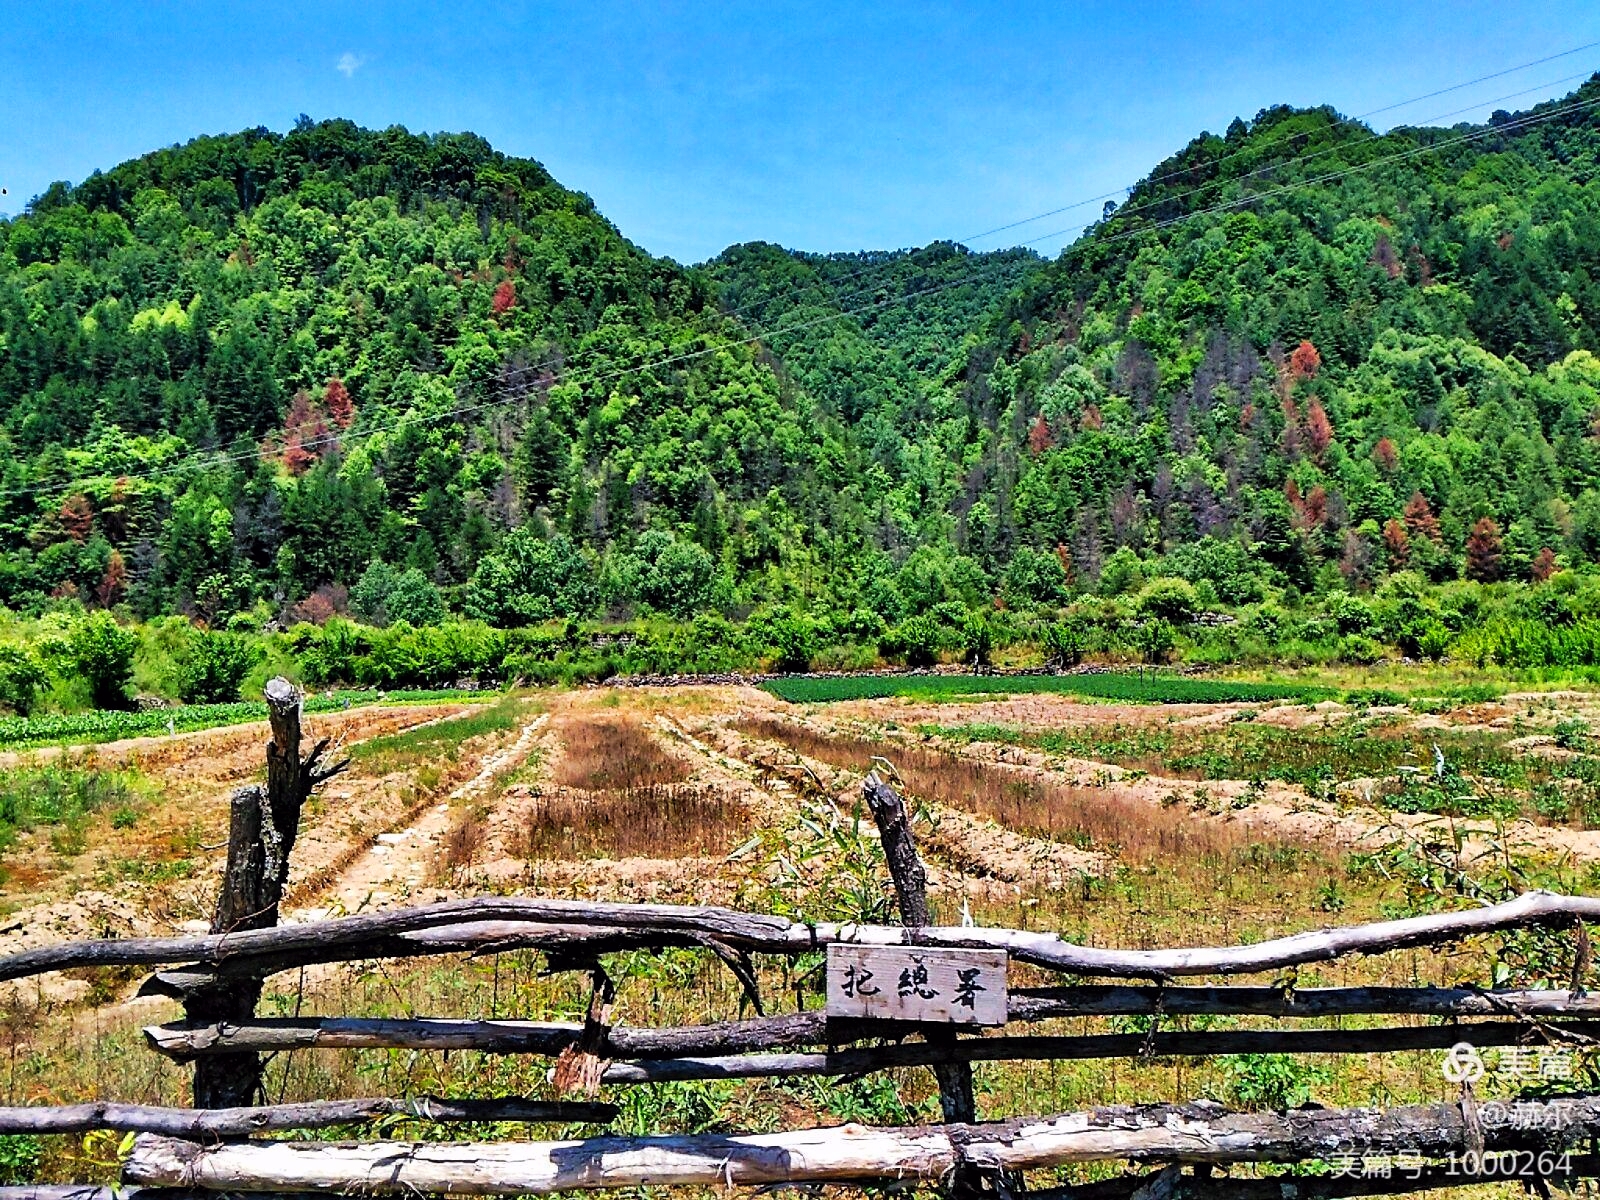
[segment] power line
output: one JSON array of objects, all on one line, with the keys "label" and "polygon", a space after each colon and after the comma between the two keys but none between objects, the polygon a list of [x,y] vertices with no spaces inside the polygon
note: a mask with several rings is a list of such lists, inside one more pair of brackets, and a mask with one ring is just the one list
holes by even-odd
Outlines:
[{"label": "power line", "polygon": [[[1107,234],[1094,240],[1093,249],[1169,228],[1186,221],[1258,202],[1300,188],[1331,182],[1377,167],[1539,125],[1564,115],[1600,106],[1599,99],[1558,104],[1555,108],[1443,141],[1415,147],[1334,172],[1291,183],[1156,222]],[[854,308],[843,309],[790,325],[750,333],[647,362],[620,368],[584,380],[592,385],[693,361],[732,347],[755,343],[909,302],[974,282],[969,275]],[[405,415],[393,421],[376,423],[307,448],[330,445],[336,440],[342,445],[413,424],[425,424],[511,404],[527,397],[538,386],[519,382],[503,389],[500,397],[468,405],[458,405],[438,414]],[[210,455],[198,451],[162,468],[121,475],[117,478],[149,480],[181,474],[192,462],[207,470],[261,457],[259,449],[232,454]],[[28,487],[0,490],[0,496],[16,496],[45,489],[38,481]],[[1326,155],[1326,150],[1273,165],[1278,169]],[[555,360],[518,369],[519,377],[556,365]],[[1071,232],[1065,228],[1021,244],[1029,245]]]}]

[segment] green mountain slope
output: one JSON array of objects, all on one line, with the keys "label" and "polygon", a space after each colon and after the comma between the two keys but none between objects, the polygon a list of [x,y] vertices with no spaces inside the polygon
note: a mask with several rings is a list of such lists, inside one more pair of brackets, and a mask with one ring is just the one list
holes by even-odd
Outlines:
[{"label": "green mountain slope", "polygon": [[[1272,109],[1192,141],[1055,261],[940,244],[909,252],[812,256],[752,242],[690,269],[644,254],[535,163],[503,157],[477,138],[363,131],[343,121],[200,140],[52,190],[0,231],[0,604],[37,609],[56,597],[220,620],[241,612],[321,617],[347,603],[369,618],[435,619],[447,609],[505,624],[639,611],[748,613],[779,602],[852,617],[854,637],[925,614],[948,629],[993,606],[1053,610],[1087,589],[1114,596],[1158,575],[1188,580],[1172,611],[1401,589],[1457,580],[1535,579],[1600,558],[1600,182],[1600,81],[1562,101],[1476,127],[1373,132],[1328,110]],[[1415,642],[1352,618],[1340,630]],[[1463,601],[1439,618],[1460,633]]]}]

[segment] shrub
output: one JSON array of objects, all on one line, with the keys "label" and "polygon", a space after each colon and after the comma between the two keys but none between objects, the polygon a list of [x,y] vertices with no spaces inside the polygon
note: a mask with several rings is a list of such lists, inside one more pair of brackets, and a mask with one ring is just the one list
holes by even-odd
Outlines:
[{"label": "shrub", "polygon": [[817,639],[815,626],[809,617],[785,612],[774,615],[767,625],[766,638],[774,653],[773,666],[775,670],[787,672],[803,672],[809,669],[811,661],[817,650]]},{"label": "shrub", "polygon": [[260,644],[245,636],[221,632],[203,632],[193,637],[179,665],[178,686],[180,698],[186,703],[219,703],[238,699],[242,683],[261,659],[263,652]]},{"label": "shrub", "polygon": [[133,632],[123,629],[109,613],[98,610],[79,621],[69,635],[68,646],[73,666],[88,685],[92,702],[97,708],[120,708],[129,706],[133,659],[138,639]]},{"label": "shrub", "polygon": [[964,661],[973,665],[987,665],[991,660],[994,643],[994,630],[987,616],[980,612],[974,612],[967,617],[960,630],[960,643]]},{"label": "shrub", "polygon": [[1062,605],[1069,599],[1069,582],[1064,566],[1057,555],[1036,550],[1029,547],[1019,547],[1007,566],[1002,579],[1002,590],[1008,602],[1017,607]]},{"label": "shrub", "polygon": [[445,620],[445,608],[437,587],[418,569],[412,568],[401,573],[395,580],[385,600],[386,617],[389,622],[404,622],[416,627],[438,626]]},{"label": "shrub", "polygon": [[490,624],[512,627],[539,623],[557,616],[581,616],[592,608],[596,597],[591,565],[566,538],[558,536],[545,542],[531,529],[522,526],[509,532],[499,548],[480,562],[467,587],[467,612]]},{"label": "shrub", "polygon": [[937,623],[927,616],[914,616],[889,629],[881,643],[881,649],[886,657],[901,659],[907,666],[916,667],[930,666],[936,663],[941,643],[941,632]]},{"label": "shrub", "polygon": [[1591,735],[1589,723],[1581,717],[1572,717],[1559,721],[1554,728],[1554,736],[1557,746],[1567,750],[1580,751],[1588,749]]},{"label": "shrub", "polygon": [[49,680],[48,671],[28,649],[18,646],[0,645],[0,704],[6,705],[19,715],[26,716],[31,713],[39,693]]},{"label": "shrub", "polygon": [[1146,662],[1156,664],[1166,662],[1176,643],[1175,631],[1169,622],[1159,619],[1148,619],[1132,629],[1130,637],[1132,645]]},{"label": "shrub", "polygon": [[1048,664],[1059,667],[1075,666],[1081,662],[1088,642],[1088,631],[1083,621],[1070,619],[1065,621],[1053,623],[1044,627],[1040,637],[1041,647]]},{"label": "shrub", "polygon": [[1144,580],[1144,568],[1136,553],[1123,545],[1104,562],[1099,577],[1099,590],[1102,595],[1112,596],[1131,591]]},{"label": "shrub", "polygon": [[1311,1099],[1311,1087],[1326,1083],[1330,1077],[1326,1071],[1287,1054],[1246,1054],[1227,1058],[1224,1070],[1224,1099],[1244,1109],[1263,1111],[1281,1111],[1301,1107]]},{"label": "shrub", "polygon": [[1152,580],[1140,594],[1137,604],[1139,613],[1143,616],[1176,623],[1190,622],[1200,607],[1193,585],[1183,579],[1167,577]]}]

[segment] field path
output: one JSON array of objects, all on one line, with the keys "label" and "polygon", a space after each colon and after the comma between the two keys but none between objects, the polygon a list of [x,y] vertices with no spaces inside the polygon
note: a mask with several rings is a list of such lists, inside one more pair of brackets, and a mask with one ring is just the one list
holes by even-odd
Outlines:
[{"label": "field path", "polygon": [[438,853],[442,842],[462,810],[490,790],[501,776],[520,767],[528,758],[549,715],[540,713],[523,724],[514,742],[486,756],[476,774],[402,827],[378,834],[370,846],[336,876],[333,882],[319,890],[317,905],[290,912],[287,921],[313,920],[335,913],[382,907],[409,901],[437,875]]}]

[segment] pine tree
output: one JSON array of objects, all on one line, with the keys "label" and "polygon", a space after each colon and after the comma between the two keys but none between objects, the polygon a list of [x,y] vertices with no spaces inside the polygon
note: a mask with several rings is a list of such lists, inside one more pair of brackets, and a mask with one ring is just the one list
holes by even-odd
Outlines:
[{"label": "pine tree", "polygon": [[1443,544],[1438,521],[1427,498],[1418,490],[1406,504],[1403,513],[1406,530],[1412,538],[1425,537],[1436,545]]},{"label": "pine tree", "polygon": [[1410,558],[1409,538],[1405,527],[1398,518],[1390,518],[1383,527],[1383,539],[1388,555],[1391,570],[1402,570],[1408,565]]},{"label": "pine tree", "polygon": [[1492,518],[1485,516],[1477,521],[1467,539],[1465,573],[1468,578],[1484,583],[1494,582],[1500,578],[1502,547],[1501,533],[1497,524]]}]

